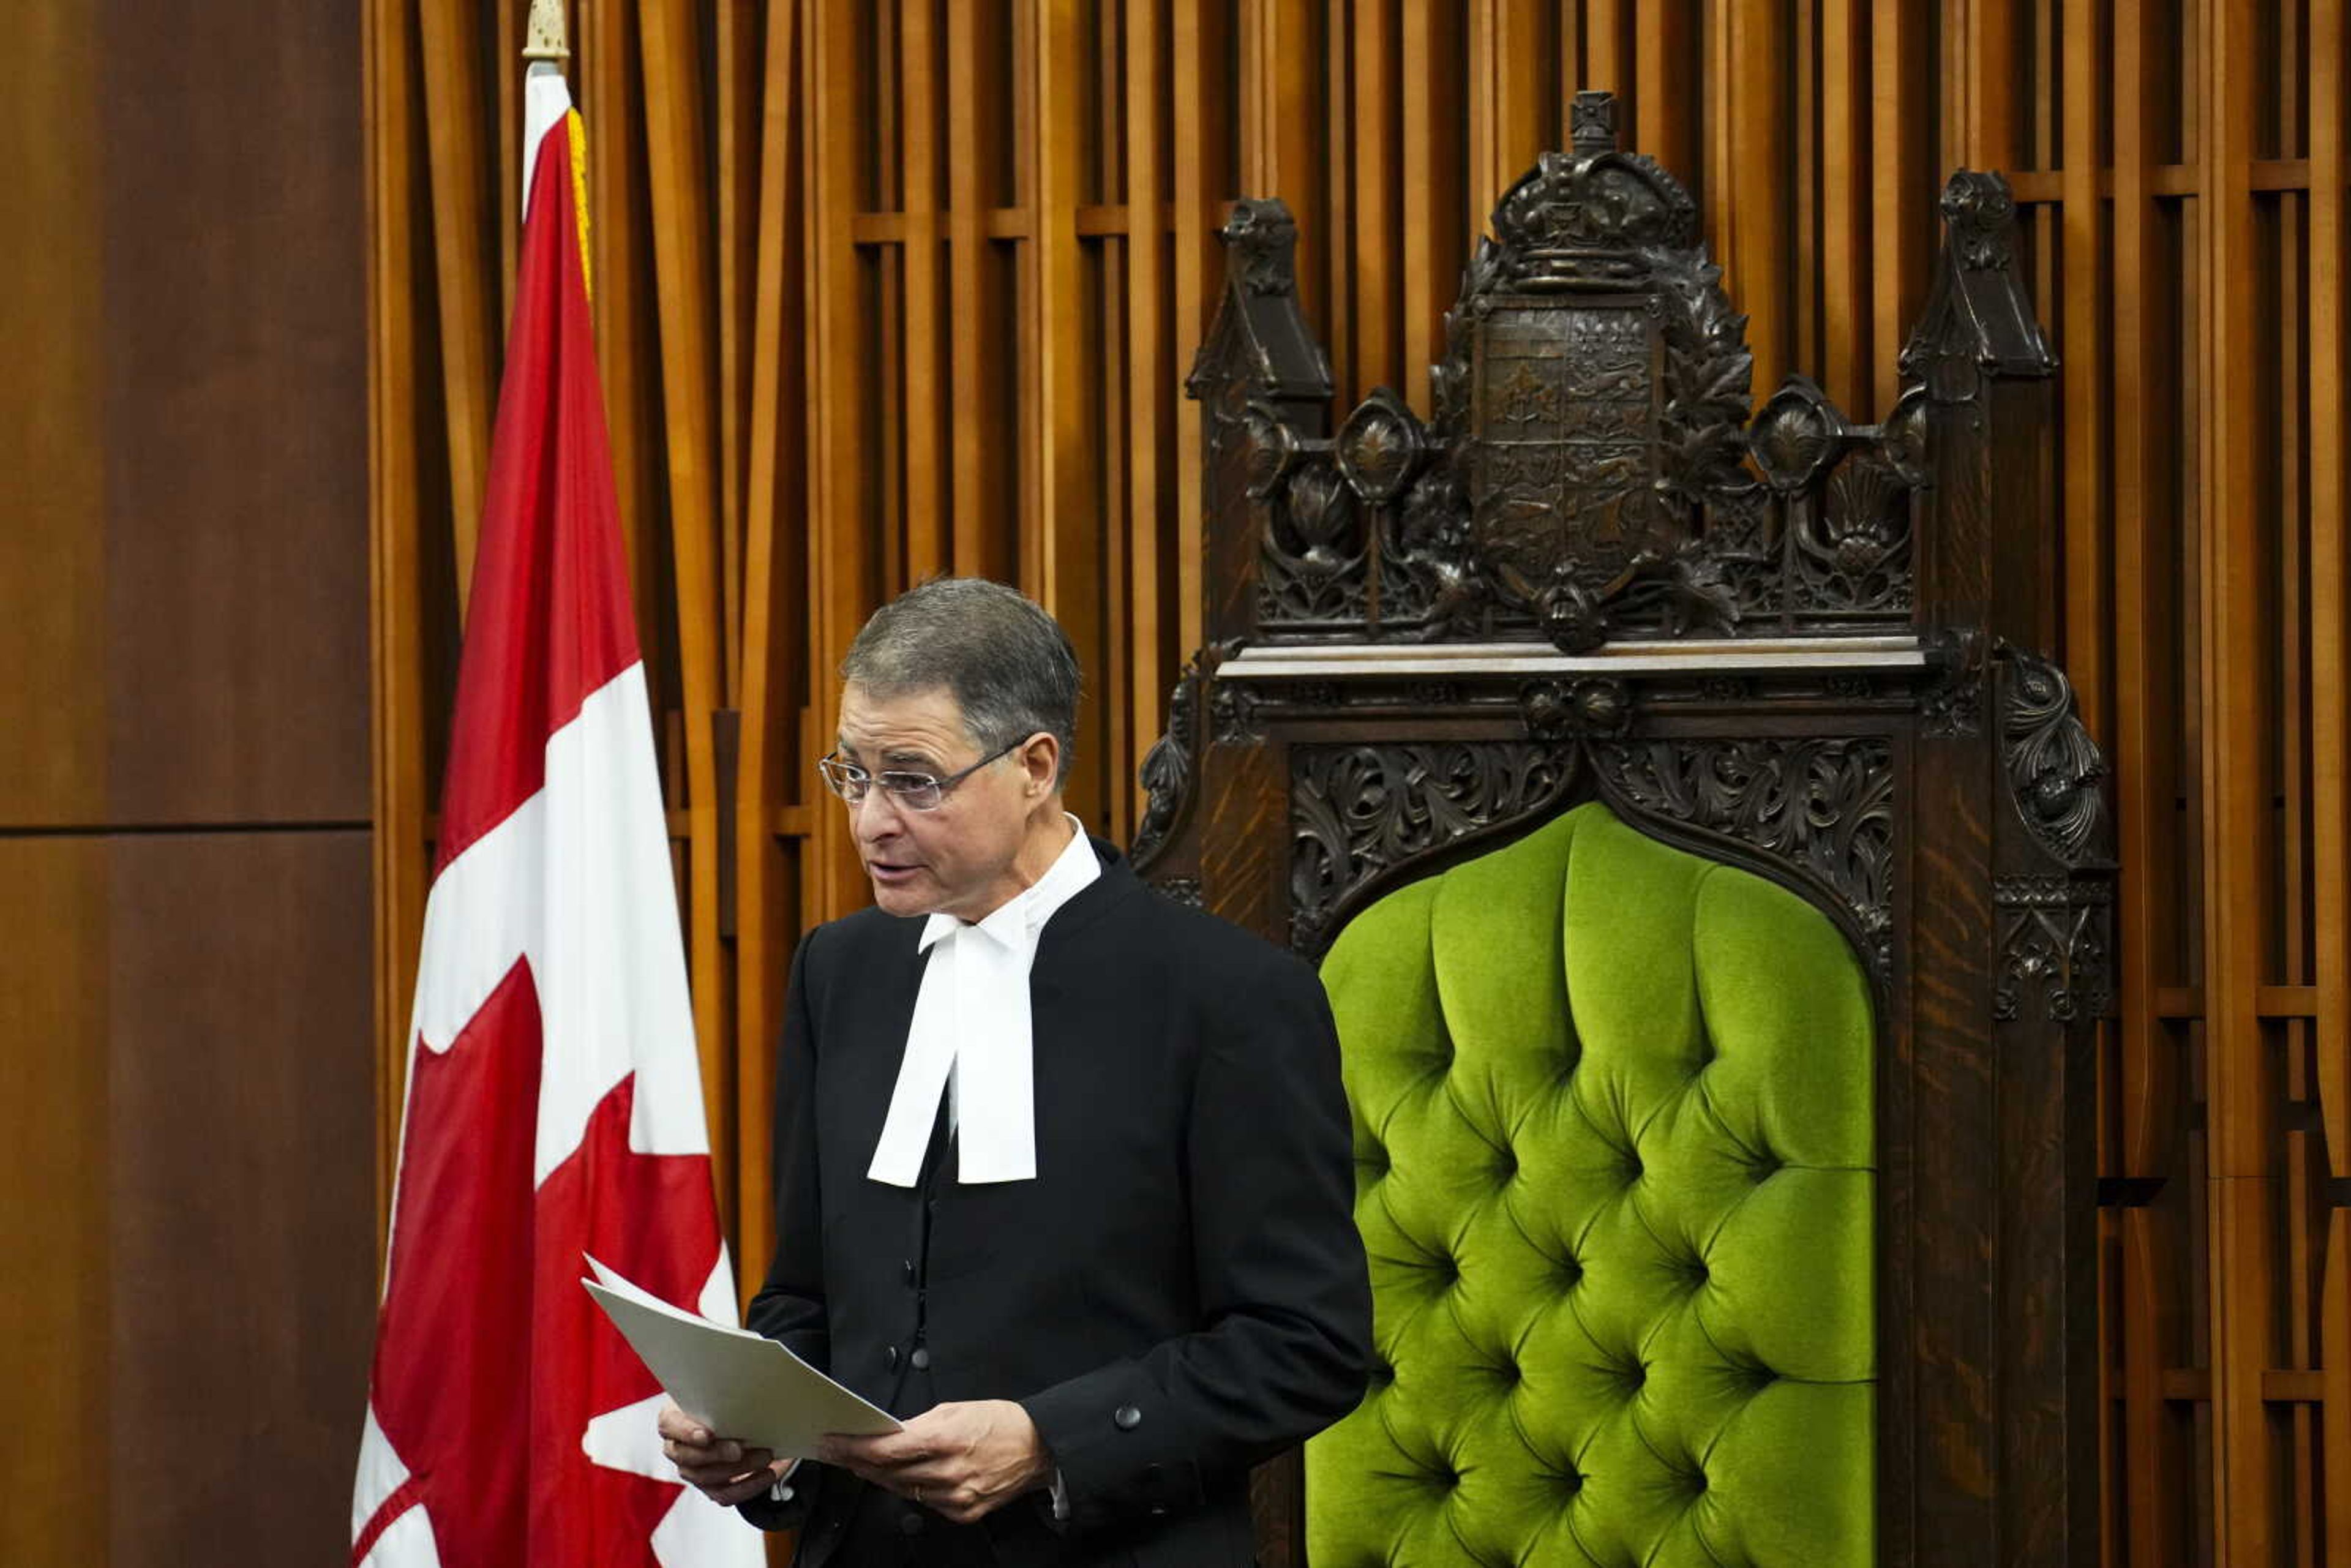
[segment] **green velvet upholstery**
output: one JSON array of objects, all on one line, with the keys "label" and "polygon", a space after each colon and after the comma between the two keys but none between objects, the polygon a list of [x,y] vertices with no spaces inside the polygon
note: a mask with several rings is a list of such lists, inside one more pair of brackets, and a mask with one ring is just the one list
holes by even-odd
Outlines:
[{"label": "green velvet upholstery", "polygon": [[1586,1563],[1607,1568],[1860,1568],[1875,1547],[1874,1126],[1871,1007],[1861,965],[1825,915],[1767,880],[1664,846],[1590,803],[1507,847],[1388,894],[1348,925],[1324,963],[1355,1120],[1359,1222],[1371,1260],[1381,1369],[1362,1407],[1306,1448],[1307,1560],[1312,1568]]}]

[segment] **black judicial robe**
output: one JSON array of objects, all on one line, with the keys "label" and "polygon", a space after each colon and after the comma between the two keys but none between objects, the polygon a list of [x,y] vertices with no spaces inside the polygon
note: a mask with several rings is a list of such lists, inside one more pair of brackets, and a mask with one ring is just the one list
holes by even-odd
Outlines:
[{"label": "black judicial robe", "polygon": [[795,1472],[791,1500],[746,1505],[755,1523],[803,1529],[799,1563],[870,1556],[880,1541],[921,1561],[1054,1564],[1249,1564],[1248,1469],[1345,1415],[1362,1396],[1371,1359],[1371,1307],[1364,1257],[1352,1215],[1351,1134],[1332,1018],[1317,976],[1292,955],[1146,887],[1111,845],[1094,840],[1103,873],[1055,913],[1041,932],[1030,978],[1039,1176],[1025,1182],[963,1186],[944,1137],[935,1137],[925,1184],[905,1190],[865,1176],[893,1091],[922,974],[921,920],[870,909],[810,932],[793,962],[776,1090],[778,1253],[747,1322],[891,1412],[907,1417],[945,1401],[1015,1398],[1029,1412],[1061,1470],[1071,1517],[1050,1524],[1043,1493],[1009,1501],[982,1524],[966,1528],[816,1464]]}]

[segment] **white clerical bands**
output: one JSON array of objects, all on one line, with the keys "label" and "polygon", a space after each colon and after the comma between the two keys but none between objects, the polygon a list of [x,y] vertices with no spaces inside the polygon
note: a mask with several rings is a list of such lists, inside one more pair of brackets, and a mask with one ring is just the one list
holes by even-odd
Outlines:
[{"label": "white clerical bands", "polygon": [[1071,816],[1072,840],[1039,882],[975,925],[943,914],[931,915],[920,941],[930,956],[923,975],[897,1081],[868,1173],[872,1180],[908,1188],[916,1186],[943,1093],[956,1134],[959,1179],[966,1184],[1029,1180],[1036,1176],[1032,1037],[1029,980],[1040,932],[1052,914],[1101,875],[1101,865],[1081,825]]}]

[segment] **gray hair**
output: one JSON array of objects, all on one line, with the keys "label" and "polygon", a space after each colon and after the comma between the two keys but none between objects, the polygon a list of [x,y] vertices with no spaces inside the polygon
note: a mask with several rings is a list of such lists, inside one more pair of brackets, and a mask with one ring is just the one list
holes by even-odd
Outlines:
[{"label": "gray hair", "polygon": [[1041,607],[1012,588],[980,578],[936,578],[906,591],[877,610],[858,632],[840,667],[841,677],[883,699],[946,687],[959,707],[965,727],[983,753],[997,751],[1043,730],[1060,742],[1060,779],[1073,754],[1081,672],[1072,644],[1063,629]]}]

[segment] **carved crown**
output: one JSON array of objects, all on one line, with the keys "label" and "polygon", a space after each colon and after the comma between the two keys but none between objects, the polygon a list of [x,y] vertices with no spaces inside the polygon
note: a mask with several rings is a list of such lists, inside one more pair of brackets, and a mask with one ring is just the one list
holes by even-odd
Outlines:
[{"label": "carved crown", "polygon": [[1563,288],[1604,290],[1644,287],[1651,276],[1656,252],[1697,245],[1698,229],[1697,206],[1680,183],[1651,158],[1617,150],[1614,99],[1605,92],[1577,94],[1573,152],[1549,152],[1501,198],[1494,214],[1499,281],[1531,291]]}]

